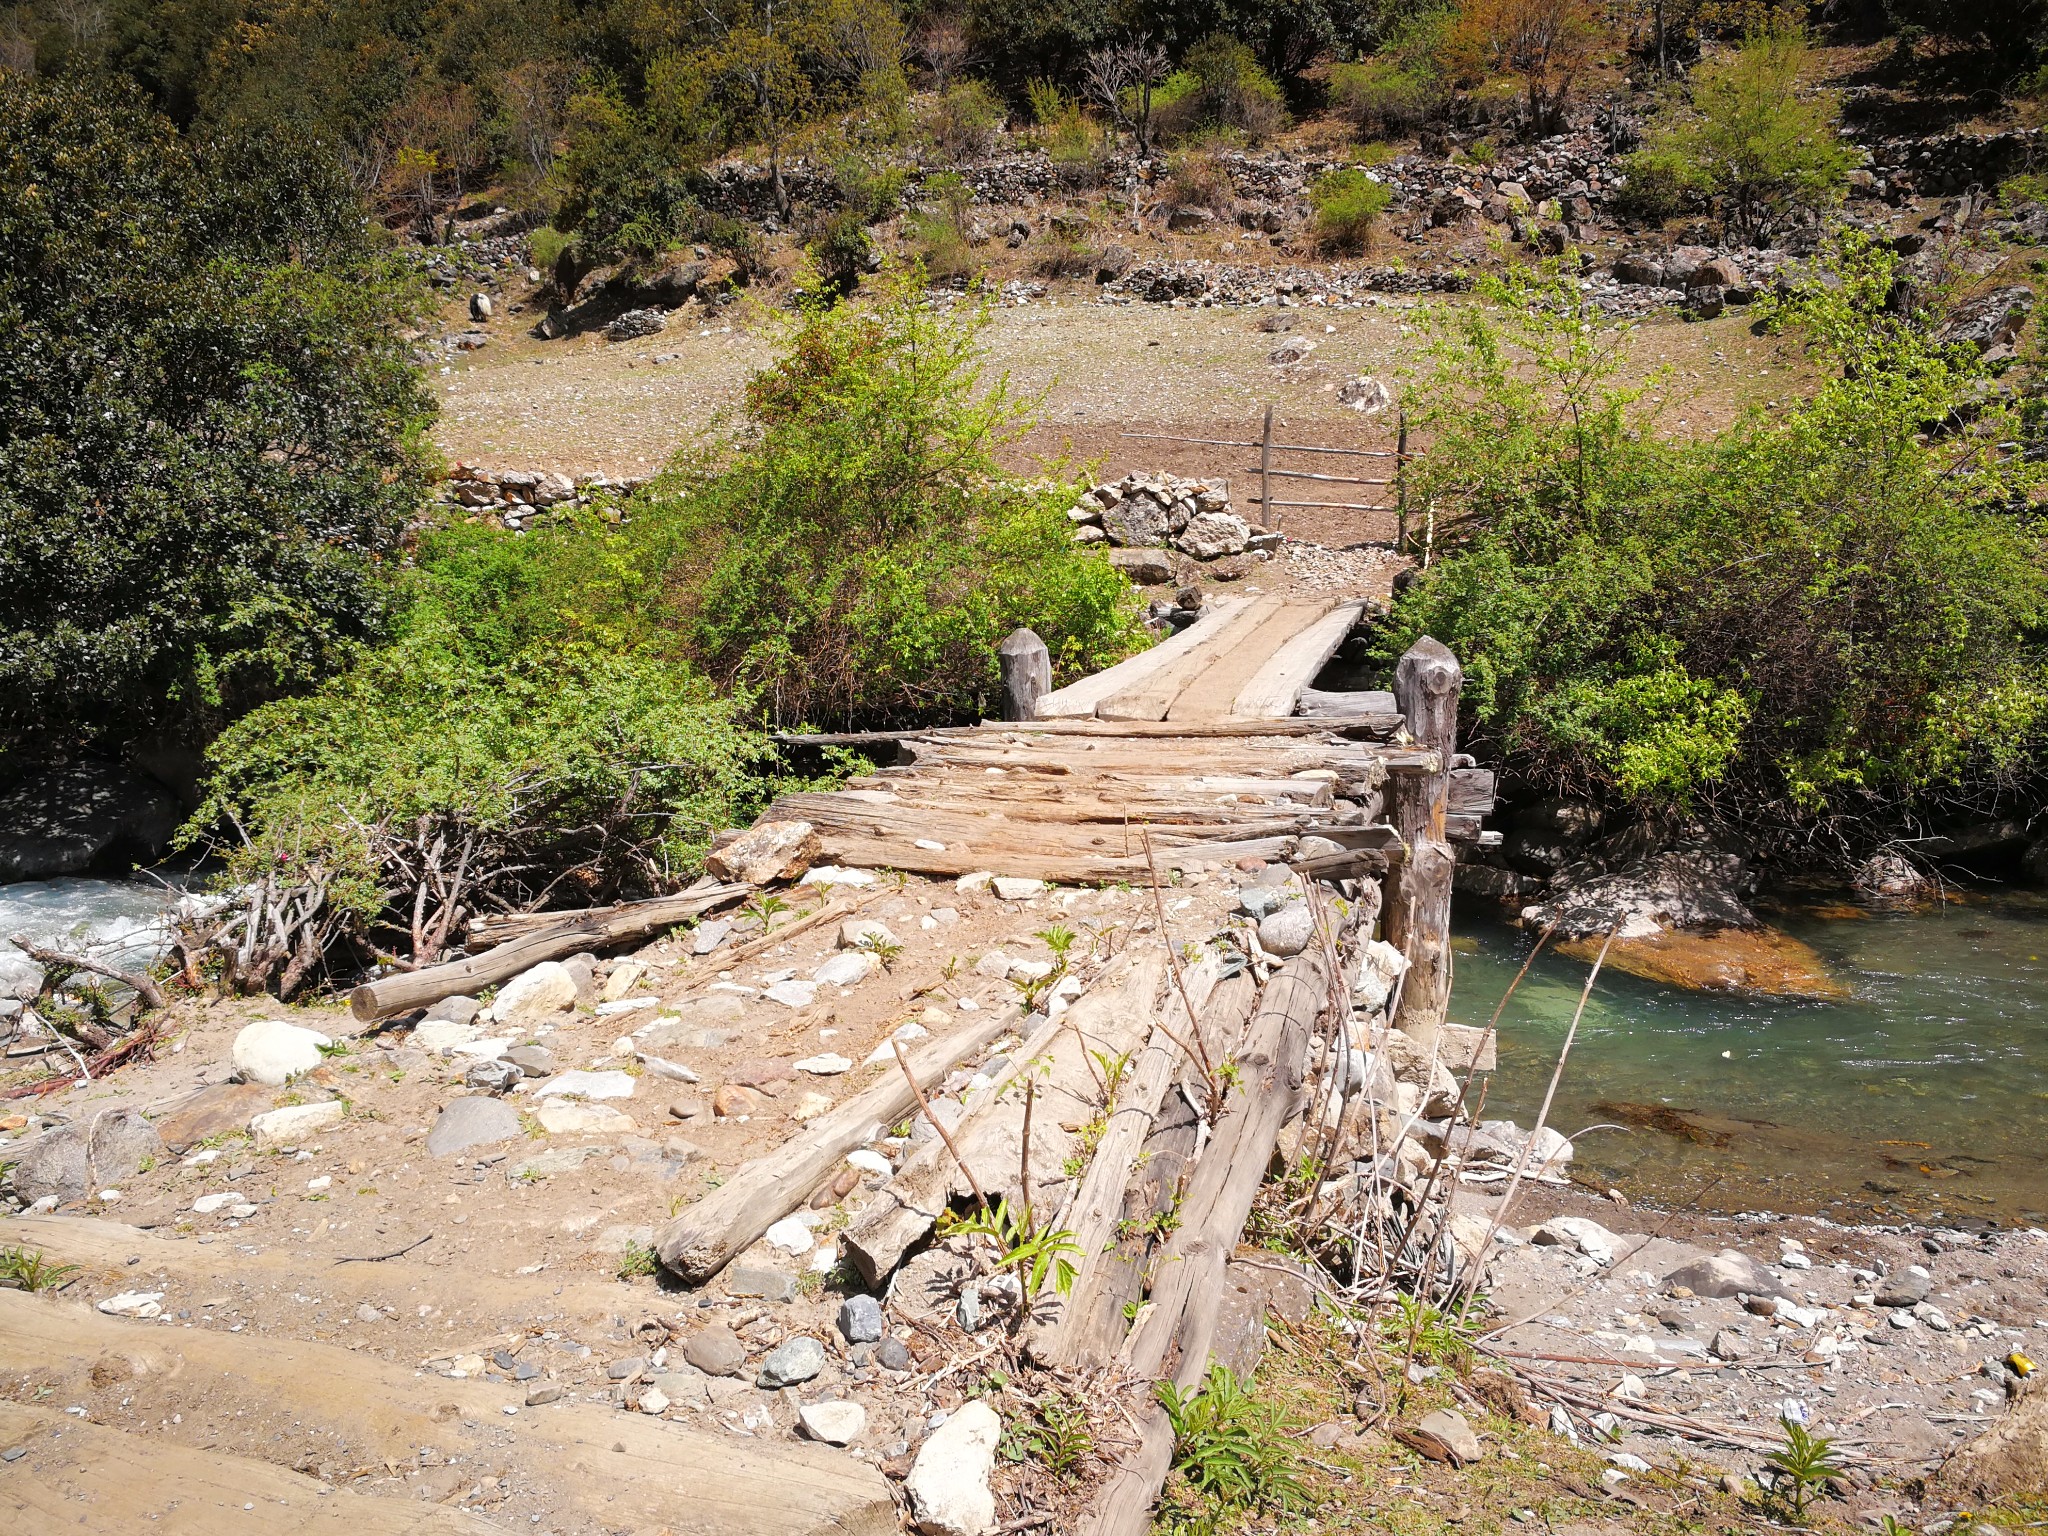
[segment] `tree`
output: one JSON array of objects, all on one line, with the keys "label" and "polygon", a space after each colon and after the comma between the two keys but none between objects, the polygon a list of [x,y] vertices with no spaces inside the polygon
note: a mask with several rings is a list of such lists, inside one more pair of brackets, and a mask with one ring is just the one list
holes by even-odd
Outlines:
[{"label": "tree", "polygon": [[1794,217],[1839,202],[1856,155],[1835,132],[1840,108],[1831,98],[1800,95],[1799,78],[1811,59],[1804,35],[1796,27],[1781,25],[1751,36],[1734,55],[1702,66],[1694,75],[1691,107],[1662,140],[1693,166],[1703,186],[1721,201],[1729,231],[1749,244],[1764,245]]},{"label": "tree", "polygon": [[1088,93],[1111,117],[1116,124],[1133,132],[1138,157],[1149,158],[1152,152],[1153,91],[1168,77],[1169,61],[1166,52],[1141,34],[1133,39],[1108,45],[1089,53],[1085,80]]},{"label": "tree", "polygon": [[288,132],[182,138],[130,90],[103,81],[46,83],[0,79],[0,321],[0,752],[41,742],[96,740],[112,747],[159,730],[197,736],[258,700],[307,685],[380,624],[379,562],[394,551],[424,489],[419,435],[433,408],[398,331],[421,307],[420,292],[371,241],[360,206],[330,160]]},{"label": "tree", "polygon": [[1571,89],[1604,40],[1601,24],[1590,0],[1464,0],[1446,45],[1457,72],[1473,80],[1494,73],[1519,76],[1525,84],[1530,133],[1540,136],[1562,130]]}]

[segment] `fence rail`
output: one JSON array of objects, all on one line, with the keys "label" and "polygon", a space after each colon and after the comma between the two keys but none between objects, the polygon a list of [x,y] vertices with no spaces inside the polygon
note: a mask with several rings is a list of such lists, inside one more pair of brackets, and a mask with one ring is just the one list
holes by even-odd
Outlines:
[{"label": "fence rail", "polygon": [[[1405,549],[1408,542],[1406,471],[1411,458],[1405,412],[1399,416],[1396,446],[1390,449],[1364,449],[1277,442],[1274,437],[1274,406],[1266,406],[1260,436],[1251,440],[1213,439],[1158,433],[1124,432],[1123,438],[1211,447],[1258,448],[1259,464],[1244,469],[1259,476],[1261,494],[1246,499],[1259,505],[1261,527],[1275,531],[1281,526],[1275,514],[1282,509],[1310,509],[1372,511],[1395,511],[1397,528],[1394,549]],[[1393,503],[1308,500],[1275,498],[1272,481],[1292,479],[1339,486],[1393,488]],[[1275,466],[1274,455],[1283,453],[1394,460],[1392,478],[1345,475]]]}]

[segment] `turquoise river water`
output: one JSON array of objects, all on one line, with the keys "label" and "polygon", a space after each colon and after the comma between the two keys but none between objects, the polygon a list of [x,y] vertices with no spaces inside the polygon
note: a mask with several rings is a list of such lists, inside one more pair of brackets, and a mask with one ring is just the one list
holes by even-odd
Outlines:
[{"label": "turquoise river water", "polygon": [[[1576,1139],[1581,1179],[1665,1206],[1817,1213],[1848,1221],[1917,1221],[2048,1225],[2048,900],[2013,895],[1971,898],[1930,910],[1845,916],[1779,915],[1779,925],[1815,948],[1854,995],[1843,1002],[1785,1001],[1686,991],[1603,969],[1585,1013],[1550,1122]],[[1589,967],[1545,953],[1509,1004],[1500,1025],[1500,1062],[1484,1114],[1533,1122]],[[1459,1022],[1484,1025],[1529,950],[1532,935],[1460,906],[1452,1010]]]}]

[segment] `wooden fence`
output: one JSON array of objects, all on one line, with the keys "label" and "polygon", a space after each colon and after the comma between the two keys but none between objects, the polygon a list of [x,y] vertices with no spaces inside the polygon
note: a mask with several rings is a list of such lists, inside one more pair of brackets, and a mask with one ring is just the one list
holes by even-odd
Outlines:
[{"label": "wooden fence", "polygon": [[[1395,447],[1380,449],[1350,448],[1279,442],[1275,440],[1274,406],[1266,406],[1260,436],[1251,440],[1207,439],[1156,433],[1122,433],[1123,438],[1173,442],[1199,446],[1257,449],[1260,460],[1241,472],[1259,475],[1260,494],[1250,499],[1260,506],[1260,525],[1268,531],[1280,531],[1284,509],[1305,509],[1395,513],[1397,530],[1393,547],[1399,551],[1408,545],[1407,468],[1411,458],[1405,412],[1399,414]],[[1320,469],[1294,468],[1276,462],[1276,455],[1299,455],[1390,461],[1391,475],[1369,476],[1331,473]],[[1382,497],[1372,501],[1305,500],[1274,495],[1273,481],[1307,481],[1316,486],[1370,487]]]}]

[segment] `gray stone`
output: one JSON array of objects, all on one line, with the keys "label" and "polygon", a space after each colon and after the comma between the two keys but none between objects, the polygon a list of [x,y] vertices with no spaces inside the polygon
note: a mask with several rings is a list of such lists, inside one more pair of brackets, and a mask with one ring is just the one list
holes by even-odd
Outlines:
[{"label": "gray stone", "polygon": [[1698,1296],[1717,1299],[1731,1298],[1740,1294],[1790,1296],[1785,1284],[1755,1259],[1736,1250],[1730,1250],[1686,1264],[1666,1275],[1661,1283],[1666,1292],[1683,1287]]},{"label": "gray stone", "polygon": [[316,1069],[324,1062],[320,1047],[333,1045],[330,1036],[280,1020],[259,1020],[244,1027],[236,1036],[231,1052],[234,1069],[244,1082],[280,1087],[292,1078]]},{"label": "gray stone", "polygon": [[1170,512],[1166,506],[1148,497],[1134,496],[1104,510],[1102,517],[1102,525],[1111,543],[1121,548],[1162,548],[1173,531]]},{"label": "gray stone", "polygon": [[784,1342],[764,1357],[758,1383],[765,1389],[776,1389],[796,1385],[814,1378],[823,1368],[827,1359],[824,1347],[818,1340],[799,1334]]},{"label": "gray stone", "polygon": [[768,1265],[736,1264],[727,1273],[727,1287],[729,1294],[738,1297],[750,1297],[782,1302],[792,1301],[795,1294],[795,1276],[789,1272]]},{"label": "gray stone", "polygon": [[923,1441],[904,1484],[917,1529],[926,1536],[989,1536],[996,1526],[996,1507],[989,1481],[1002,1428],[1000,1417],[984,1399],[967,1402]]},{"label": "gray stone", "polygon": [[838,1400],[805,1405],[799,1409],[799,1421],[805,1433],[811,1438],[828,1444],[844,1446],[857,1439],[866,1427],[867,1412],[859,1403],[849,1400]]},{"label": "gray stone", "polygon": [[715,1377],[733,1377],[739,1375],[744,1366],[747,1352],[740,1340],[725,1326],[710,1326],[692,1335],[684,1345],[684,1358],[693,1368]]},{"label": "gray stone", "polygon": [[647,1368],[647,1360],[643,1357],[630,1357],[609,1363],[607,1370],[608,1379],[615,1382],[633,1380]]},{"label": "gray stone", "polygon": [[724,943],[733,931],[734,925],[732,920],[719,919],[700,923],[691,936],[691,953],[695,956],[708,955]]},{"label": "gray stone", "polygon": [[426,1150],[434,1157],[448,1157],[474,1147],[498,1143],[520,1137],[522,1130],[519,1113],[509,1103],[494,1097],[474,1095],[453,1100],[442,1110],[426,1140]]},{"label": "gray stone", "polygon": [[1621,1253],[1622,1239],[1598,1223],[1583,1217],[1562,1216],[1552,1218],[1538,1226],[1531,1239],[1536,1245],[1564,1247],[1583,1254],[1602,1266],[1611,1265]]},{"label": "gray stone", "polygon": [[138,1173],[144,1160],[164,1155],[166,1148],[155,1130],[137,1110],[110,1109],[42,1134],[22,1148],[14,1170],[15,1192],[28,1205],[53,1196],[59,1204],[74,1202],[101,1188],[120,1183]]},{"label": "gray stone", "polygon": [[646,308],[628,311],[620,315],[605,326],[602,333],[607,341],[618,342],[642,338],[659,333],[665,328],[667,316],[659,309]]},{"label": "gray stone", "polygon": [[518,1067],[526,1078],[540,1078],[550,1076],[555,1072],[557,1064],[553,1052],[546,1048],[536,1045],[520,1045],[507,1050],[502,1059]]},{"label": "gray stone", "polygon": [[837,1326],[849,1343],[874,1343],[882,1338],[883,1318],[879,1301],[875,1297],[863,1293],[849,1296],[843,1301],[838,1313]]},{"label": "gray stone", "polygon": [[886,1369],[897,1371],[908,1371],[912,1365],[912,1356],[903,1341],[894,1337],[881,1340],[875,1351],[876,1363]]},{"label": "gray stone", "polygon": [[1298,335],[1291,337],[1269,354],[1269,362],[1277,366],[1287,366],[1301,362],[1316,349],[1316,342]]},{"label": "gray stone", "polygon": [[519,1066],[509,1061],[485,1058],[472,1061],[465,1070],[463,1078],[465,1086],[491,1093],[504,1093],[523,1078],[523,1073]]},{"label": "gray stone", "polygon": [[1735,1330],[1724,1328],[1716,1332],[1709,1343],[1708,1352],[1715,1359],[1728,1362],[1738,1362],[1746,1359],[1750,1353],[1747,1341]]},{"label": "gray stone", "polygon": [[1284,958],[1301,954],[1315,938],[1315,925],[1313,912],[1304,902],[1280,907],[1261,919],[1258,926],[1258,942],[1269,954]]},{"label": "gray stone", "polygon": [[1894,1271],[1885,1277],[1876,1289],[1875,1298],[1878,1305],[1890,1308],[1912,1308],[1925,1301],[1931,1289],[1931,1277],[1918,1266],[1910,1266]]},{"label": "gray stone", "polygon": [[565,1395],[565,1390],[561,1385],[554,1383],[539,1383],[528,1389],[525,1399],[525,1406],[532,1407],[548,1405],[562,1400]]},{"label": "gray stone", "polygon": [[1283,905],[1287,899],[1283,892],[1274,887],[1254,884],[1241,888],[1238,893],[1238,910],[1255,919],[1263,918]]},{"label": "gray stone", "polygon": [[444,1020],[460,1025],[467,1025],[474,1022],[482,1006],[475,997],[457,994],[440,1000],[429,1007],[423,1017],[428,1020]]}]

